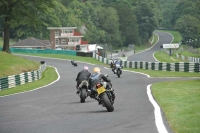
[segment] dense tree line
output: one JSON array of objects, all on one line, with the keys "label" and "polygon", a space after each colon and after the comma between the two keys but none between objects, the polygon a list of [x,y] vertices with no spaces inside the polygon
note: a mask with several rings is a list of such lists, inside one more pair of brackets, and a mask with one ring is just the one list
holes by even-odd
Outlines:
[{"label": "dense tree line", "polygon": [[183,41],[185,42],[189,40],[197,41],[199,41],[194,43],[197,43],[200,47],[200,0],[161,0],[162,14],[163,16],[162,27],[169,28],[174,30],[178,30],[182,35],[183,37]]},{"label": "dense tree line", "polygon": [[3,51],[9,52],[9,37],[14,38],[20,39],[24,39],[28,37],[34,37],[44,39],[49,39],[49,30],[47,30],[47,27],[78,27],[78,29],[83,25],[85,25],[87,29],[84,39],[89,41],[89,43],[98,43],[111,45],[116,48],[124,46],[128,46],[128,44],[141,45],[148,41],[148,40],[152,35],[153,31],[159,27],[162,20],[160,9],[160,0],[32,0],[31,2],[28,0],[0,0],[0,8],[3,10],[0,10],[0,31],[4,31],[4,42]]}]

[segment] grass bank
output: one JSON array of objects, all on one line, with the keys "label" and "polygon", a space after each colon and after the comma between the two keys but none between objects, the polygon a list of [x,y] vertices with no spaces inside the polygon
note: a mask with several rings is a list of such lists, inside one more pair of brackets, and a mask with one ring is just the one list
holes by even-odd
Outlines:
[{"label": "grass bank", "polygon": [[[145,45],[140,45],[140,46],[138,46],[136,45],[135,48],[134,48],[136,53],[138,53],[153,46],[158,41],[158,36],[154,33],[153,36],[149,40],[151,42],[145,44]],[[151,43],[152,42],[152,43]]]},{"label": "grass bank", "polygon": [[[200,54],[195,54],[190,52],[186,50],[184,51],[178,51],[177,53],[184,56],[189,57],[193,57],[200,58]],[[195,50],[199,52],[197,53],[200,53],[200,48],[196,48]],[[186,49],[186,48],[185,47],[185,49]]]},{"label": "grass bank", "polygon": [[154,33],[153,36],[153,40],[152,44],[154,45],[158,40],[158,38],[157,34]]},{"label": "grass bank", "polygon": [[186,62],[180,59],[177,59],[175,54],[172,54],[172,56],[168,56],[170,55],[168,54],[163,50],[161,51],[159,51],[154,54],[155,57],[158,61],[163,62],[173,63],[174,62]]},{"label": "grass bank", "polygon": [[25,58],[18,57],[14,55],[6,53],[7,52],[0,52],[0,78],[7,76],[18,74],[25,72],[31,71],[39,69],[40,64],[39,62],[35,62],[27,59]]},{"label": "grass bank", "polygon": [[43,72],[42,77],[41,79],[33,82],[29,83],[19,86],[16,87],[3,90],[0,91],[0,96],[3,96],[17,93],[22,92],[24,92],[32,90],[38,88],[42,86],[44,86],[54,81],[58,78],[58,76],[55,70],[55,68],[51,67],[47,67],[45,71]]}]

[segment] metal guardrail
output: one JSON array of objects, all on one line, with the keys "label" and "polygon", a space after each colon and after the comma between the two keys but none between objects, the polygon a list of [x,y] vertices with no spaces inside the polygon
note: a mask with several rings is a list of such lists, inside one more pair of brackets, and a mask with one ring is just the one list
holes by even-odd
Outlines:
[{"label": "metal guardrail", "polygon": [[[149,70],[153,70],[168,71],[172,71],[189,72],[198,72],[199,74],[200,70],[200,63],[190,62],[184,62],[174,63],[158,62],[148,62],[142,61],[144,62],[138,61],[121,61],[121,62],[123,66],[123,67],[130,68],[144,69]],[[112,61],[106,58],[104,58],[96,54],[93,54],[93,58],[95,58],[101,62],[102,62],[106,64],[110,64],[111,62]]]},{"label": "metal guardrail", "polygon": [[192,57],[187,57],[182,55],[176,54],[176,58],[181,59],[185,61],[193,62],[198,63],[200,63],[200,58]]},{"label": "metal guardrail", "polygon": [[25,84],[31,82],[41,79],[42,75],[42,72],[46,70],[46,63],[42,64],[38,70],[29,72],[21,73],[22,74],[8,76],[0,79],[0,90],[1,90],[14,87]]}]

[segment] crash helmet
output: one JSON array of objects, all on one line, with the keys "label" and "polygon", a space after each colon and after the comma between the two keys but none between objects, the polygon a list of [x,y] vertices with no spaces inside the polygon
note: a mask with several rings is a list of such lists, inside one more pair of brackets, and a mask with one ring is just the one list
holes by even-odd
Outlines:
[{"label": "crash helmet", "polygon": [[89,70],[88,66],[84,66],[84,70],[88,71]]},{"label": "crash helmet", "polygon": [[98,73],[102,72],[101,71],[99,67],[95,67],[93,70],[93,72]]}]

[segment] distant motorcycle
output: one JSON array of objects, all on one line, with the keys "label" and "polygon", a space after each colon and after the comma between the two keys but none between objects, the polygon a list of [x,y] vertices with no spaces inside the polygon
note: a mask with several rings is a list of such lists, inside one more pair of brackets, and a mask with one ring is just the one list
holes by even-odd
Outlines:
[{"label": "distant motorcycle", "polygon": [[124,68],[118,64],[116,64],[115,68],[116,66],[116,70],[115,71],[117,72],[115,72],[119,79],[121,74],[122,74],[122,70],[120,69]]},{"label": "distant motorcycle", "polygon": [[90,92],[89,93],[88,88],[89,84],[88,81],[84,80],[84,82],[83,80],[79,86],[80,91],[79,92],[78,94],[80,98],[80,102],[83,103],[84,103],[86,98],[88,97]]},{"label": "distant motorcycle", "polygon": [[110,84],[112,83],[103,82],[103,80],[100,84],[96,84],[95,88],[94,89],[95,93],[96,91],[95,95],[95,99],[99,102],[99,104],[106,108],[108,112],[112,112],[114,110],[114,106],[113,106],[115,98],[114,90],[110,87],[109,83]]},{"label": "distant motorcycle", "polygon": [[74,66],[78,66],[77,63],[73,60],[71,60],[71,64]]}]

